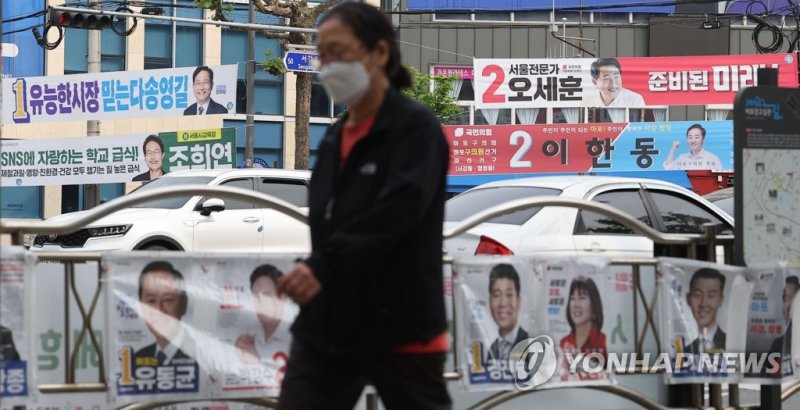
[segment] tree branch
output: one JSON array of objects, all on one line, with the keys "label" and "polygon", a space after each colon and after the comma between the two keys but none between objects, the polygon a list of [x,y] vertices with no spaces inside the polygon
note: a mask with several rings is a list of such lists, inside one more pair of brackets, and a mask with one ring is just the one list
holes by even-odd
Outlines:
[{"label": "tree branch", "polygon": [[292,18],[292,10],[286,6],[280,5],[278,0],[250,0],[254,5],[260,12],[281,17]]},{"label": "tree branch", "polygon": [[259,32],[269,39],[288,41],[289,35],[289,33],[277,33],[269,31],[263,30]]},{"label": "tree branch", "polygon": [[339,4],[343,0],[328,0],[317,6],[313,8],[311,13],[315,21],[316,21],[318,17],[331,8]]}]

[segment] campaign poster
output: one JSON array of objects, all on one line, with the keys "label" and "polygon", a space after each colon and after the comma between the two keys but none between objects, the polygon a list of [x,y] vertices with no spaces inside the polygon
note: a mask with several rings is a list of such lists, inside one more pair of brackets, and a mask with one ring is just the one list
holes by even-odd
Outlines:
[{"label": "campaign poster", "polygon": [[733,170],[733,121],[677,121],[670,122],[599,124],[498,125],[444,126],[451,154],[449,175],[486,175],[554,172],[637,171],[692,170]]},{"label": "campaign poster", "polygon": [[22,77],[6,79],[2,83],[3,102],[2,122],[9,124],[32,124],[45,122],[131,118],[228,114],[235,112],[237,65],[187,67],[138,71],[112,72],[39,77]]},{"label": "campaign poster", "polygon": [[31,315],[28,295],[30,279],[35,261],[34,257],[22,247],[15,247],[3,246],[0,252],[0,401],[4,404],[25,404],[33,390],[30,386],[31,376],[31,356],[29,347],[31,343],[30,332]]},{"label": "campaign poster", "polygon": [[236,142],[235,133],[235,128],[224,128],[220,129],[188,130],[173,132],[160,133],[159,136],[164,145],[165,163],[164,168],[166,172],[177,170],[198,169],[229,169],[235,167]]},{"label": "campaign poster", "polygon": [[791,310],[794,298],[800,286],[800,272],[777,266],[769,268],[751,268],[748,273],[748,280],[755,285],[750,299],[748,319],[746,353],[761,355],[755,359],[767,361],[766,365],[759,369],[755,369],[744,374],[752,382],[757,382],[761,384],[780,384],[783,377],[793,376],[793,370],[791,364],[791,332],[792,314]]},{"label": "campaign poster", "polygon": [[289,299],[276,295],[277,280],[292,266],[297,255],[243,257],[219,254],[204,254],[202,258],[172,253],[121,253],[106,257],[103,261],[108,280],[108,328],[109,332],[108,357],[113,358],[109,370],[112,397],[120,403],[154,400],[206,399],[230,397],[278,396],[291,342],[289,328],[299,310]]},{"label": "campaign poster", "polygon": [[676,258],[659,258],[657,270],[660,289],[660,329],[662,350],[669,352],[672,371],[665,374],[666,383],[722,383],[737,382],[741,379],[740,355],[745,349],[747,328],[748,304],[735,301],[749,300],[755,286],[747,282],[744,268]]},{"label": "campaign poster", "polygon": [[758,68],[776,68],[779,72],[779,86],[796,88],[798,84],[796,56],[790,53],[775,54],[653,57],[622,57],[602,56],[595,58],[565,59],[474,59],[474,84],[476,109],[506,108],[583,107],[615,109],[675,105],[731,104],[738,90],[756,85]]}]

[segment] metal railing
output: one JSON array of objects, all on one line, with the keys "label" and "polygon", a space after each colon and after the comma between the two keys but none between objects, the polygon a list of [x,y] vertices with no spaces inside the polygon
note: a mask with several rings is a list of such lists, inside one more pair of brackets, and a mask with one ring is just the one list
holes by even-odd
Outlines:
[{"label": "metal railing", "polygon": [[[43,393],[72,393],[107,390],[108,385],[105,379],[103,350],[99,345],[91,322],[103,284],[102,272],[98,272],[98,286],[87,311],[74,285],[74,262],[100,261],[103,252],[35,252],[39,260],[65,262],[65,304],[69,305],[69,291],[77,302],[82,318],[82,329],[74,346],[66,339],[64,348],[69,358],[65,374],[65,383],[40,385],[38,389]],[[305,212],[289,203],[265,194],[239,188],[186,185],[137,192],[99,206],[80,217],[67,222],[0,220],[0,234],[10,234],[14,245],[22,245],[26,233],[47,234],[64,234],[72,232],[116,211],[154,200],[180,196],[210,196],[251,201],[283,213],[303,223],[307,223],[307,216]],[[689,259],[696,259],[699,248],[704,247],[707,254],[713,261],[716,245],[725,246],[726,261],[732,252],[733,236],[716,236],[713,230],[706,227],[704,234],[668,234],[657,231],[638,220],[608,205],[585,200],[556,197],[537,197],[516,200],[497,205],[465,219],[444,231],[445,239],[453,238],[495,217],[526,208],[550,206],[569,207],[595,212],[610,218],[659,245],[686,247]],[[656,265],[656,259],[650,258],[613,259],[612,264],[632,266],[634,289],[634,332],[636,336],[635,351],[641,352],[649,330],[656,340],[657,350],[661,350],[657,327],[654,318],[657,299],[656,288],[648,298],[642,285],[640,267]],[[75,358],[86,334],[90,338],[98,356],[100,373],[97,383],[75,383]],[[602,391],[628,400],[647,409],[660,410],[668,408],[637,392],[621,386],[576,387]],[[477,410],[490,409],[508,401],[539,390],[525,391],[504,391],[479,402],[471,408]],[[249,403],[272,407],[277,404],[274,398],[255,399],[249,398],[235,399],[227,398],[218,400]],[[147,404],[140,403],[127,405],[123,409],[148,409],[179,402],[173,400]],[[445,373],[445,378],[450,381],[459,380],[458,354],[454,355],[455,370]],[[800,383],[785,388],[782,397],[783,401],[800,391]],[[702,408],[702,390],[694,389],[693,407]],[[731,384],[731,406],[740,408],[736,386]],[[712,385],[711,404],[721,403],[721,392]],[[640,329],[638,313],[640,304],[644,307],[645,315],[644,328]],[[367,399],[367,408],[377,408],[377,396],[371,394]],[[444,263],[452,266],[453,258],[445,254]],[[69,327],[69,317],[65,316],[65,326]]]}]

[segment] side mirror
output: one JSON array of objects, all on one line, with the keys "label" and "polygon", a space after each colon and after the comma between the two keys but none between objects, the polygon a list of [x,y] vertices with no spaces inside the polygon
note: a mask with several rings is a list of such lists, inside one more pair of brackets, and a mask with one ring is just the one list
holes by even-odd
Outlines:
[{"label": "side mirror", "polygon": [[203,202],[200,208],[200,214],[204,216],[209,216],[213,212],[220,212],[225,210],[225,204],[223,200],[218,198],[210,198]]}]

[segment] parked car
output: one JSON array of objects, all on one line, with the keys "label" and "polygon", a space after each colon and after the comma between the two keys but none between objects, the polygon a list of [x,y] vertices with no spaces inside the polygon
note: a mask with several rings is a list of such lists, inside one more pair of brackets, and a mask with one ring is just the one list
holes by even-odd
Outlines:
[{"label": "parked car", "polygon": [[[445,225],[450,226],[478,212],[507,201],[538,196],[554,196],[584,199],[605,203],[627,213],[661,232],[674,233],[701,233],[701,225],[708,223],[716,224],[717,234],[733,234],[733,218],[694,192],[668,182],[647,179],[591,176],[554,176],[496,181],[475,187],[449,200],[446,205]],[[466,233],[445,241],[446,253],[456,257],[483,254],[529,255],[542,254],[557,256],[598,255],[610,257],[652,257],[653,245],[651,240],[635,234],[625,226],[597,213],[564,207],[534,207],[497,217],[472,229]]]},{"label": "parked car", "polygon": [[[95,251],[118,250],[164,250],[242,252],[308,252],[310,248],[310,235],[307,225],[277,211],[259,206],[249,201],[225,200],[197,195],[155,200],[115,212],[75,232],[64,235],[36,235],[30,250],[86,250]],[[157,188],[191,184],[245,188],[274,196],[302,208],[307,207],[307,197],[310,172],[302,171],[253,168],[249,169],[197,170],[174,171],[140,187],[135,191],[145,191]],[[49,218],[49,221],[63,221],[78,217],[88,211],[80,211]]]},{"label": "parked car", "polygon": [[707,194],[703,196],[706,199],[721,209],[733,218],[735,219],[734,210],[734,188],[724,188]]}]

